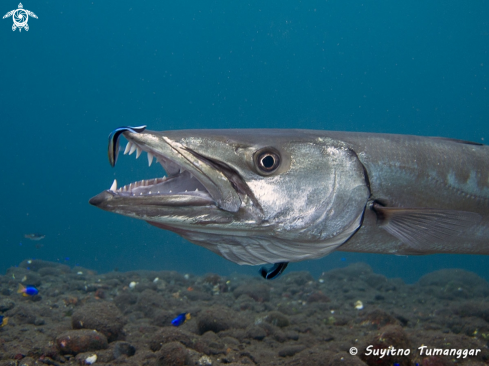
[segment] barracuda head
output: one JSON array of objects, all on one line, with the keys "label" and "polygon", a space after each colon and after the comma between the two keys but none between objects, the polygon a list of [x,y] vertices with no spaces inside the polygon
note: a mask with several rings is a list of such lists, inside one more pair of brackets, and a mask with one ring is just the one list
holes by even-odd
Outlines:
[{"label": "barracuda head", "polygon": [[169,177],[147,179],[118,188],[116,184],[91,199],[91,204],[105,210],[144,220],[155,226],[175,232],[196,244],[201,245],[234,262],[241,264],[258,264],[297,261],[324,256],[347,240],[359,228],[369,193],[363,169],[355,154],[340,141],[314,135],[310,131],[296,130],[190,130],[157,132],[136,128],[123,127],[114,131],[109,138],[109,159],[114,166],[117,159],[119,134],[129,141],[124,154],[147,152],[149,164],[156,158]]}]

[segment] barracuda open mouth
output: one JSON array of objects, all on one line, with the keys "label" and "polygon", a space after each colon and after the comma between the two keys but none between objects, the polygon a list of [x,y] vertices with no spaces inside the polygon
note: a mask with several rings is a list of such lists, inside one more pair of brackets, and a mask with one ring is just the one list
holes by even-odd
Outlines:
[{"label": "barracuda open mouth", "polygon": [[109,190],[121,196],[132,196],[155,195],[168,195],[181,194],[194,195],[204,197],[210,197],[205,187],[188,172],[184,172],[169,178],[166,177],[143,180],[129,184],[117,189],[117,182],[115,179],[113,184]]},{"label": "barracuda open mouth", "polygon": [[118,157],[120,136],[124,135],[128,141],[124,151],[124,155],[130,155],[135,152],[138,159],[143,151],[147,153],[148,163],[151,167],[154,157],[168,175],[160,178],[155,178],[134,182],[119,188],[116,179],[108,190],[91,199],[89,203],[99,206],[114,198],[153,197],[158,200],[151,203],[162,205],[193,204],[197,205],[212,204],[227,211],[236,212],[239,208],[241,201],[237,193],[226,176],[215,164],[199,154],[168,138],[151,131],[145,132],[145,126],[138,127],[121,127],[113,131],[109,136],[109,145],[108,154],[110,165],[115,166]]}]

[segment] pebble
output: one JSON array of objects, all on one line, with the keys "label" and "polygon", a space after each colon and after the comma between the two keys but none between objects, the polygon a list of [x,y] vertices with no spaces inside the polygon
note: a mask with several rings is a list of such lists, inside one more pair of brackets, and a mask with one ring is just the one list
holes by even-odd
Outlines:
[{"label": "pebble", "polygon": [[81,330],[72,330],[64,332],[56,338],[56,343],[60,352],[64,354],[73,354],[75,355],[79,353],[106,349],[108,346],[107,338],[101,333],[94,330],[83,329]]},{"label": "pebble", "polygon": [[130,356],[128,357],[133,356],[136,352],[136,348],[129,343],[120,341],[115,343],[115,345],[113,349],[113,353],[114,359],[116,359],[123,355]]},{"label": "pebble", "polygon": [[302,345],[291,345],[293,346],[288,346],[282,349],[278,352],[279,357],[289,357],[294,355],[306,349],[306,347]]},{"label": "pebble", "polygon": [[177,342],[169,342],[171,343],[164,344],[158,352],[157,355],[157,366],[186,366],[188,363],[188,353],[185,347],[181,343]]},{"label": "pebble", "polygon": [[74,329],[94,329],[104,334],[107,338],[109,342],[119,339],[123,336],[122,331],[126,321],[120,311],[113,303],[106,301],[99,301],[101,302],[87,304],[74,312],[72,316],[72,325]]}]

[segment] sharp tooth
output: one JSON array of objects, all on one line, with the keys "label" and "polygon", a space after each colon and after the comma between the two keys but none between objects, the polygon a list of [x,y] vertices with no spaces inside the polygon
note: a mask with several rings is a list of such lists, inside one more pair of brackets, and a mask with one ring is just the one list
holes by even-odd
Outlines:
[{"label": "sharp tooth", "polygon": [[126,155],[130,150],[132,146],[132,143],[129,141],[126,146],[125,150],[124,151],[124,155]]},{"label": "sharp tooth", "polygon": [[142,149],[138,146],[137,148],[136,159],[139,158],[140,155],[142,151]]},{"label": "sharp tooth", "polygon": [[136,149],[136,145],[134,144],[133,143],[130,149],[129,154],[130,156]]},{"label": "sharp tooth", "polygon": [[153,154],[152,154],[149,152],[147,153],[148,157],[148,165],[151,166],[152,164],[153,158]]},{"label": "sharp tooth", "polygon": [[156,179],[155,177],[154,182],[153,184],[156,185],[157,183],[157,177]]},{"label": "sharp tooth", "polygon": [[195,191],[198,192],[199,191],[197,187]]},{"label": "sharp tooth", "polygon": [[117,189],[117,181],[118,180],[114,179],[113,183],[110,188],[109,190],[115,192]]}]

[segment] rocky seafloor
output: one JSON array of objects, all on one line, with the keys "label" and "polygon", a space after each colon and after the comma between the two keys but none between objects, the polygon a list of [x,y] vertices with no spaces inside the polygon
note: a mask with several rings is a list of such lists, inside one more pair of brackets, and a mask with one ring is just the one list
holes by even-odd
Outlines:
[{"label": "rocky seafloor", "polygon": [[[221,276],[213,274],[202,276],[187,275],[170,271],[139,271],[98,274],[89,269],[30,259],[10,269],[0,279],[0,316],[4,316],[4,325],[0,329],[0,366],[13,365],[222,365],[361,365],[438,366],[455,364],[466,365],[489,365],[489,284],[475,274],[461,270],[441,270],[424,276],[415,284],[405,284],[401,279],[389,279],[373,272],[368,265],[359,263],[326,272],[319,278],[314,278],[307,272],[288,272],[273,281],[242,275]],[[39,295],[25,297],[17,293],[18,283],[38,287]],[[192,318],[177,328],[170,323],[177,315],[189,312]]]}]

